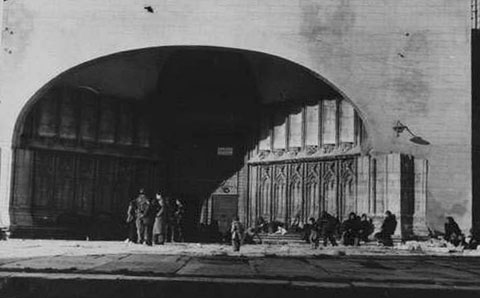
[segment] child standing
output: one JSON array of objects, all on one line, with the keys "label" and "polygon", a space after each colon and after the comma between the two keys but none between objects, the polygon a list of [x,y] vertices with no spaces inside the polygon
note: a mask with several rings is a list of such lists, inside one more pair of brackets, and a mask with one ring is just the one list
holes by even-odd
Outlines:
[{"label": "child standing", "polygon": [[231,233],[233,249],[235,251],[239,251],[240,249],[241,244],[243,240],[243,236],[244,230],[243,226],[239,220],[238,216],[235,216],[232,222],[231,229]]}]

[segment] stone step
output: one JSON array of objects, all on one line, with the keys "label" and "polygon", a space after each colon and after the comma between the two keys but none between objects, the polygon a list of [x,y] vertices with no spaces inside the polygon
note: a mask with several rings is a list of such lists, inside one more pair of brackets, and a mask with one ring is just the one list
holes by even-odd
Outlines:
[{"label": "stone step", "polygon": [[[290,244],[301,244],[306,243],[303,239],[303,235],[300,233],[288,233],[283,235],[281,234],[277,234],[259,233],[261,240],[262,238],[261,243],[266,244],[277,244],[281,245]],[[256,243],[260,243],[260,240],[259,240],[256,236],[254,240]]]},{"label": "stone step", "polygon": [[259,233],[260,236],[266,238],[275,238],[294,239],[300,239],[304,236],[303,235],[302,233],[287,233],[282,235],[282,234],[264,233]]}]

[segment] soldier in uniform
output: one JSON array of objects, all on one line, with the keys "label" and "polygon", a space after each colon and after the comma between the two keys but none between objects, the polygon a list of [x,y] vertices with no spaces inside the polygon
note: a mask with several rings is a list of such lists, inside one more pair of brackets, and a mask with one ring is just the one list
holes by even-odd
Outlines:
[{"label": "soldier in uniform", "polygon": [[183,203],[177,198],[175,201],[176,207],[174,215],[175,215],[175,232],[172,238],[176,241],[183,242],[184,240],[184,220],[185,208]]},{"label": "soldier in uniform", "polygon": [[142,244],[152,245],[152,231],[153,219],[152,214],[154,210],[153,209],[152,202],[147,197],[143,189],[140,189],[139,194],[135,201],[135,215],[137,231],[137,243]]},{"label": "soldier in uniform", "polygon": [[336,218],[325,211],[322,211],[322,213],[318,221],[317,227],[321,233],[323,240],[323,246],[327,246],[329,240],[331,242],[332,246],[337,246],[335,235],[337,229],[339,225],[339,223],[337,219]]}]

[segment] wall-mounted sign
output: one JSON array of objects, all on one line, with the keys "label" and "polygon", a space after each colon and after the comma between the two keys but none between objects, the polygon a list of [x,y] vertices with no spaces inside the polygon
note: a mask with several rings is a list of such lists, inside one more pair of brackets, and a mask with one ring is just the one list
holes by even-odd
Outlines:
[{"label": "wall-mounted sign", "polygon": [[222,156],[232,156],[233,154],[233,147],[218,147],[217,150],[217,155]]}]

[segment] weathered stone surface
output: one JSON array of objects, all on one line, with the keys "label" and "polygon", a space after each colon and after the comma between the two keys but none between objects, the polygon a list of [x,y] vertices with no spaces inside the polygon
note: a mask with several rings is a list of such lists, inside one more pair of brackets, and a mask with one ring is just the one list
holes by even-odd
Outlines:
[{"label": "weathered stone surface", "polygon": [[177,273],[178,275],[203,276],[230,277],[230,276],[247,277],[254,275],[255,271],[249,266],[248,259],[244,258],[238,258],[212,257],[207,258],[199,258],[193,259],[189,262],[181,269]]},{"label": "weathered stone surface", "polygon": [[107,256],[101,255],[92,255],[88,256],[57,256],[23,260],[10,263],[0,266],[0,270],[10,269],[33,270],[59,270],[57,271],[69,270],[73,271],[80,270],[88,270],[101,265],[120,259],[123,255],[111,255]]},{"label": "weathered stone surface", "polygon": [[116,273],[120,272],[127,273],[144,273],[167,274],[173,274],[189,261],[189,257],[177,256],[179,255],[171,256],[172,255],[161,256],[154,254],[132,254],[114,261],[102,264],[92,269],[95,271],[110,273]]},{"label": "weathered stone surface", "polygon": [[285,278],[293,280],[302,279],[320,279],[329,275],[322,269],[312,265],[300,258],[291,258],[287,259],[279,258],[263,258],[259,259],[254,259],[250,260],[250,264],[255,268],[257,275],[272,278]]}]

